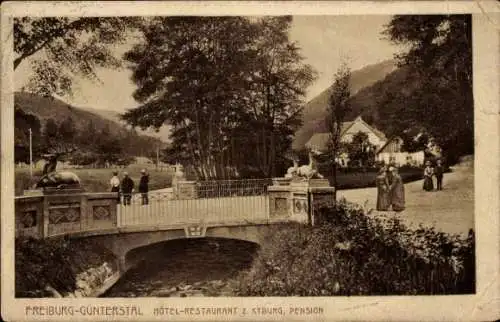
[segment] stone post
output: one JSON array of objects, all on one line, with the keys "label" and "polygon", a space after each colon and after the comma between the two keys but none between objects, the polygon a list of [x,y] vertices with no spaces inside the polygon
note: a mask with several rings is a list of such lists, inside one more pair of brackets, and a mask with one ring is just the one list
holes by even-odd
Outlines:
[{"label": "stone post", "polygon": [[177,182],[176,195],[176,199],[196,199],[197,197],[196,181],[179,181]]},{"label": "stone post", "polygon": [[287,219],[295,222],[306,223],[310,225],[316,225],[322,223],[317,212],[320,206],[326,204],[333,204],[333,196],[334,188],[330,186],[327,179],[318,179],[300,180],[292,181],[274,180],[274,184],[268,188],[270,202],[269,203],[270,219]]}]

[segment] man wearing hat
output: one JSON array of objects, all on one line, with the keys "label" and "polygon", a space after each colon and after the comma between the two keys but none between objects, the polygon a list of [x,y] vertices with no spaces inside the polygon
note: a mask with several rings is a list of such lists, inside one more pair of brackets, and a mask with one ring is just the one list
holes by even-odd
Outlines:
[{"label": "man wearing hat", "polygon": [[142,201],[142,205],[147,205],[148,203],[148,190],[149,176],[144,168],[141,171],[141,177],[139,185],[139,192],[141,193]]},{"label": "man wearing hat", "polygon": [[133,180],[129,177],[127,172],[123,172],[124,177],[122,181],[122,189],[123,199],[124,205],[130,205],[131,201],[132,194],[134,186],[134,184]]}]

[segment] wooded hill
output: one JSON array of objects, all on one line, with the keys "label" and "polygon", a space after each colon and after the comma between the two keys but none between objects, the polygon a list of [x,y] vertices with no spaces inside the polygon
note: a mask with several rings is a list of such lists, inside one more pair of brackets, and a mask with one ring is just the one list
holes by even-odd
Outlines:
[{"label": "wooded hill", "polygon": [[[108,120],[121,125],[126,126],[126,122],[121,119],[120,113],[110,110],[97,109],[93,108],[84,107],[80,107],[80,109],[84,110],[101,117],[105,120]],[[136,128],[137,134],[155,138],[167,143],[171,141],[169,137],[171,127],[168,125],[163,125],[158,132],[152,129],[143,130],[139,128]]]},{"label": "wooded hill", "polygon": [[[394,60],[387,60],[380,63],[367,66],[361,69],[352,72],[351,77],[351,95],[353,95],[352,102],[352,112],[346,120],[349,121],[362,114],[364,119],[369,122],[373,120],[371,117],[374,108],[375,89],[383,83],[381,81],[396,70],[396,65]],[[330,88],[327,88],[321,93],[306,104],[303,110],[302,127],[296,132],[293,143],[293,149],[301,150],[314,133],[327,131],[324,122],[327,113],[327,109],[330,92]]]},{"label": "wooded hill", "polygon": [[[59,124],[70,118],[73,122],[77,134],[88,130],[90,123],[95,130],[95,136],[102,131],[106,130],[110,137],[115,138],[126,138],[123,145],[123,152],[130,156],[146,156],[152,153],[157,147],[166,148],[166,144],[157,138],[139,134],[124,125],[83,109],[75,107],[60,100],[52,97],[47,97],[25,92],[16,92],[14,96],[14,102],[15,108],[21,110],[26,114],[30,114],[38,118],[41,126],[39,130],[43,131],[48,120],[52,119],[55,123]],[[15,124],[16,130],[16,147],[20,145],[23,146],[27,144],[25,132],[27,131],[25,122],[16,120]],[[33,135],[39,135],[35,130]],[[87,133],[87,135],[93,135],[94,133]],[[37,140],[34,137],[34,145]]]}]

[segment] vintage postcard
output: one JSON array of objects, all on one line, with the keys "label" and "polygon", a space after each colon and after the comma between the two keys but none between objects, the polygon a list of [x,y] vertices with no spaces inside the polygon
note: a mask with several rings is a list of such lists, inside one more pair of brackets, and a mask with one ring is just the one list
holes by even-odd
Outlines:
[{"label": "vintage postcard", "polygon": [[495,1],[398,2],[329,1],[231,2],[19,2],[2,4],[1,213],[1,244],[2,248],[1,315],[7,321],[125,320],[214,321],[313,321],[360,320],[479,321],[500,319],[499,216],[500,169],[499,48],[500,7]]}]

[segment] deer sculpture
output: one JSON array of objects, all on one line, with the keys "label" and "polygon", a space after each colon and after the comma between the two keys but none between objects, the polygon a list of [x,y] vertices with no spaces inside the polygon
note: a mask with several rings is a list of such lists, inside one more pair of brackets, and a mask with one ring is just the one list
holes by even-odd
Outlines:
[{"label": "deer sculpture", "polygon": [[292,160],[293,166],[288,169],[286,175],[285,173],[285,178],[290,179],[296,179],[300,178],[303,180],[308,180],[314,178],[323,178],[323,176],[318,172],[316,164],[316,160],[314,158],[314,154],[318,152],[310,150],[309,153],[309,162],[307,165],[303,165],[299,167],[298,163],[298,159],[294,156],[288,155],[288,159]]},{"label": "deer sculpture", "polygon": [[308,180],[314,178],[323,178],[323,176],[318,172],[317,168],[316,161],[314,158],[314,153],[318,153],[310,149],[309,154],[309,163],[308,165],[304,165],[298,168],[297,172],[299,176],[303,178]]}]

